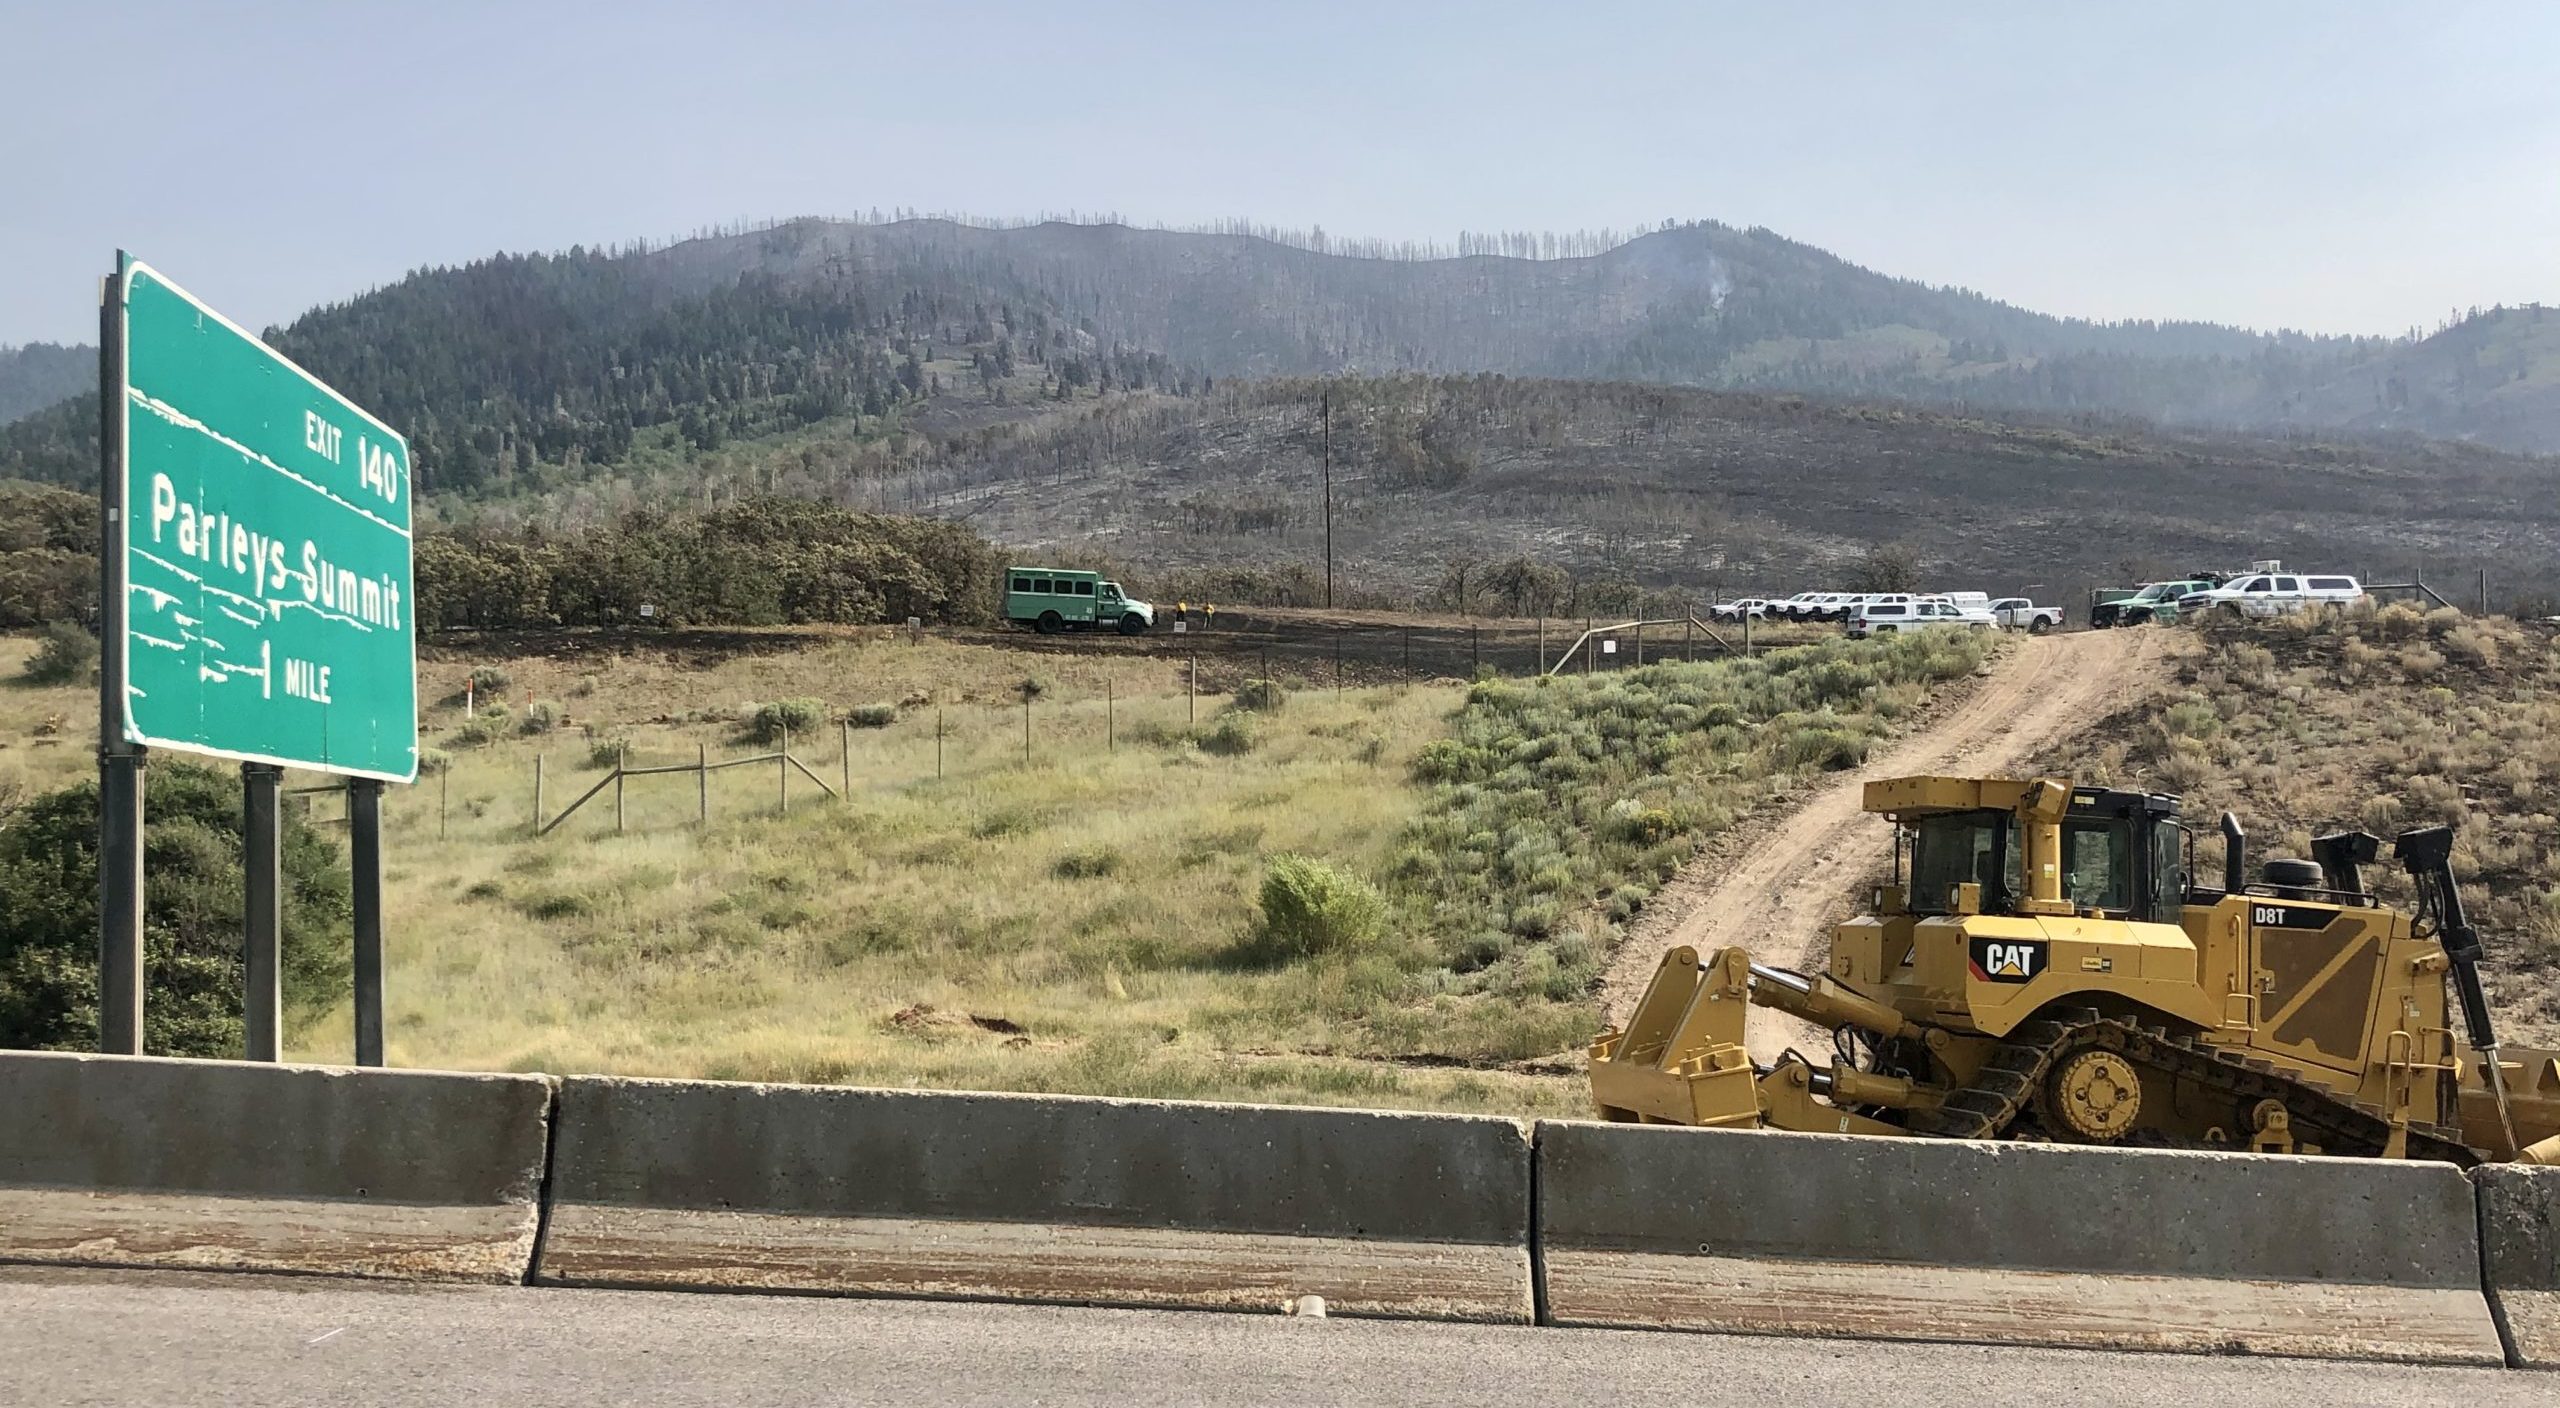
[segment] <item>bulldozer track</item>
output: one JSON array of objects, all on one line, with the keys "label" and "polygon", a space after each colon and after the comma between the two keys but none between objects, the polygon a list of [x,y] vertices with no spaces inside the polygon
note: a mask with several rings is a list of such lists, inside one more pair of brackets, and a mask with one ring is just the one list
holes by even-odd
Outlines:
[{"label": "bulldozer track", "polygon": [[[2054,1067],[2068,1056],[2087,1050],[2114,1050],[2136,1066],[2217,1095],[2230,1102],[2233,1148],[2247,1148],[2246,1112],[2262,1100],[2275,1099],[2286,1109],[2296,1140],[2328,1154],[2378,1156],[2386,1149],[2393,1127],[2382,1110],[2285,1074],[2274,1064],[2158,1027],[2146,1027],[2087,1010],[2036,1020],[2015,1027],[1974,1080],[1935,1109],[1911,1111],[1905,1126],[1918,1134],[1960,1139],[2018,1138]],[[2414,1124],[2408,1127],[2407,1156],[2469,1166],[2480,1161],[2452,1129]]]}]

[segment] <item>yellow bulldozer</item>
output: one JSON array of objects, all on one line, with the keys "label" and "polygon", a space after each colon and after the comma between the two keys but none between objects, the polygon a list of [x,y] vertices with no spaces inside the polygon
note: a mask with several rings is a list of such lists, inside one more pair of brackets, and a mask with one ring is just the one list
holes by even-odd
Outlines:
[{"label": "yellow bulldozer", "polygon": [[[2250,880],[2243,826],[2223,815],[2224,869],[2218,890],[2194,881],[2195,833],[2181,822],[2177,797],[2066,782],[1919,776],[1866,783],[1863,807],[1894,822],[1893,882],[1878,891],[1873,914],[1837,926],[1826,973],[1806,974],[1754,963],[1744,949],[1672,949],[1626,1023],[1594,1043],[1589,1073],[1600,1116],[1609,1120],[1841,1133],[2420,1158],[2560,1163],[2560,1053],[2500,1048],[2477,969],[2480,947],[2451,867],[2452,832],[2439,826],[2401,833],[2392,850],[2416,889],[2412,912],[2386,907],[2364,882],[2382,842],[2363,831],[2319,837],[2310,860],[2272,859]],[[1747,1035],[1752,1006],[1770,1007],[1830,1034],[1831,1051],[1754,1063]],[[2458,1004],[2469,1050],[2459,1049],[2450,1014]]]}]

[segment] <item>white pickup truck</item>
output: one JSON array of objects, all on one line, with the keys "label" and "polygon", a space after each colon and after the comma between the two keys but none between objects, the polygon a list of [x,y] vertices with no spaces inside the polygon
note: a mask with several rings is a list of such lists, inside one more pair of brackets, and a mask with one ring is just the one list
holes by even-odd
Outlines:
[{"label": "white pickup truck", "polygon": [[2039,634],[2060,628],[2064,623],[2063,607],[2057,606],[2038,606],[2025,596],[1991,600],[1989,608],[1997,622],[2003,629],[2017,629]]}]

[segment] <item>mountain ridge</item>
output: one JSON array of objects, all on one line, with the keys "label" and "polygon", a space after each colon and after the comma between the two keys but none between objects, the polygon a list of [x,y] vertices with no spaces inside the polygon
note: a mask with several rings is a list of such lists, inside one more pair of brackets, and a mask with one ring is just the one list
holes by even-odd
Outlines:
[{"label": "mountain ridge", "polygon": [[[2070,319],[1875,271],[1764,229],[1673,223],[1593,253],[1546,259],[1476,251],[1440,258],[1380,258],[1309,247],[1264,233],[1165,230],[1057,221],[1009,226],[916,217],[883,223],[802,219],[654,247],[509,256],[425,269],[270,330],[270,341],[454,459],[440,486],[468,493],[502,461],[619,464],[637,429],[683,420],[726,422],[715,434],[755,435],[849,414],[879,418],[932,398],[914,366],[944,349],[1042,368],[1044,390],[1071,373],[1104,387],[1180,387],[1231,377],[1482,373],[1785,392],[2020,412],[2123,415],[2172,425],[2321,434],[2420,434],[2536,453],[2560,452],[2560,319],[2541,306],[2486,311],[2421,340],[2252,331],[2208,323]],[[0,472],[74,481],[78,414],[56,408],[52,424],[0,429]]]}]

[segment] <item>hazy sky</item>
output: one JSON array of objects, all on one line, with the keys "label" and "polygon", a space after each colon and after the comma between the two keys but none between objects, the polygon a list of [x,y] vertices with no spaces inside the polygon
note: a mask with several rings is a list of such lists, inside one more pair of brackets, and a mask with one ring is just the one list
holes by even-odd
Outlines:
[{"label": "hazy sky", "polygon": [[606,3],[0,3],[0,343],[94,336],[94,281],[121,243],[253,327],[434,264],[495,252],[675,235],[723,220],[903,207],[1008,215],[1079,209],[1179,224],[1235,216],[1344,234],[1448,240],[1459,230],[1631,226],[1676,217],[1765,225],[1887,272],[1970,287],[2042,310],[2102,317],[2187,317],[2331,331],[2398,332],[2471,304],[2560,300],[2560,5],[2515,3],[1677,4],[1121,3],[1117,0],[811,5]]}]

